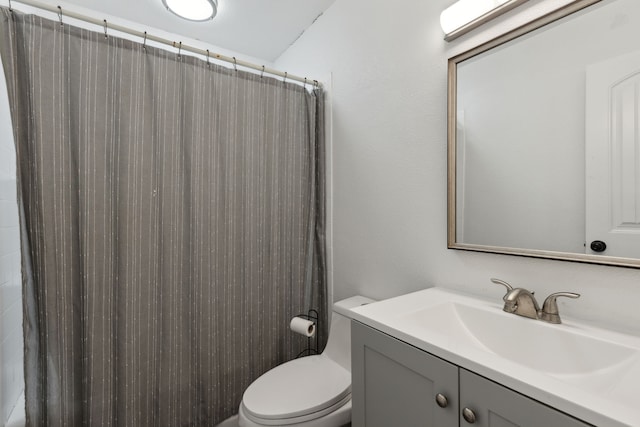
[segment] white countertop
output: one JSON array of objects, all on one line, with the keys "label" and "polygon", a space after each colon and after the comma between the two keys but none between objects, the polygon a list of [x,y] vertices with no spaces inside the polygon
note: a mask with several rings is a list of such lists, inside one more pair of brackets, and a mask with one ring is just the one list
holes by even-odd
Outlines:
[{"label": "white countertop", "polygon": [[[591,424],[604,427],[640,426],[640,338],[587,325],[563,318],[563,324],[555,325],[502,312],[502,300],[490,301],[440,288],[431,288],[355,308],[352,318],[410,344]],[[556,343],[566,341],[565,337],[575,337],[578,342],[587,342],[573,354],[569,351],[553,354],[553,347],[540,353],[543,359],[559,358],[558,371],[553,373],[554,364],[537,358],[527,362],[509,354],[511,345],[515,353],[527,345],[536,345],[537,341]],[[487,335],[480,336],[457,321],[453,306],[479,313],[499,323],[500,327],[491,327]],[[623,351],[606,352],[609,345]],[[545,340],[547,336],[555,337],[560,335],[560,340]],[[580,370],[583,362],[591,371]],[[592,337],[596,345],[590,345]],[[493,346],[484,341],[492,341]]]}]

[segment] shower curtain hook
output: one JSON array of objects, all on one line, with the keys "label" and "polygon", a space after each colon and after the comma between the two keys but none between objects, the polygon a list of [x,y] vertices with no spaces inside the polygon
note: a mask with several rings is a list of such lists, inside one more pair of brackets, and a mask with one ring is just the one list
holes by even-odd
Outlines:
[{"label": "shower curtain hook", "polygon": [[58,10],[58,14],[60,25],[61,26],[63,26],[63,17],[61,5],[60,7],[59,5],[57,6]]},{"label": "shower curtain hook", "polygon": [[210,66],[210,52],[207,48],[206,53],[207,51],[207,66]]},{"label": "shower curtain hook", "polygon": [[180,40],[178,50],[178,59],[181,59],[181,53],[182,43]]},{"label": "shower curtain hook", "polygon": [[305,76],[304,80],[303,87],[306,91],[307,78]]},{"label": "shower curtain hook", "polygon": [[286,72],[284,72],[283,84],[287,83],[286,82],[287,77],[288,73]]},{"label": "shower curtain hook", "polygon": [[235,55],[233,58],[234,71],[236,72],[238,71],[237,68],[237,61]]},{"label": "shower curtain hook", "polygon": [[11,0],[8,0],[9,7],[9,11],[12,12],[13,12],[12,7]]},{"label": "shower curtain hook", "polygon": [[147,51],[146,50],[147,35],[147,31],[144,32],[143,46],[143,50]]},{"label": "shower curtain hook", "polygon": [[265,66],[263,64],[262,66],[262,70],[260,76],[262,78],[263,78],[265,70]]},{"label": "shower curtain hook", "polygon": [[318,80],[313,80],[315,88],[318,89],[319,89],[319,84]]},{"label": "shower curtain hook", "polygon": [[106,19],[102,20],[104,21],[104,29],[105,39],[109,38],[108,37],[107,31],[108,29],[107,25],[107,21]]}]

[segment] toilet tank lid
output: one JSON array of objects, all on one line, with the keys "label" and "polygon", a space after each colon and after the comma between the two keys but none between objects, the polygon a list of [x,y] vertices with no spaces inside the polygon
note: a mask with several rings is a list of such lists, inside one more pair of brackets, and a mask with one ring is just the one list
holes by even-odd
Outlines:
[{"label": "toilet tank lid", "polygon": [[351,317],[350,311],[354,308],[374,302],[376,301],[367,297],[357,295],[335,302],[333,306],[333,311],[343,315],[347,317]]}]

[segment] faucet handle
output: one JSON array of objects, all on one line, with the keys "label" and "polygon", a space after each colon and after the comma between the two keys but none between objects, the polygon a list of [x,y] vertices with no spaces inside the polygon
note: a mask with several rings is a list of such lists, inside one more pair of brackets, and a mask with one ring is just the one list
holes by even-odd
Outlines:
[{"label": "faucet handle", "polygon": [[545,300],[541,312],[540,318],[545,321],[556,324],[560,324],[561,322],[556,299],[559,297],[565,297],[572,298],[576,299],[580,297],[580,294],[569,292],[560,292],[549,295]]},{"label": "faucet handle", "polygon": [[507,292],[503,298],[504,300],[509,293],[509,292],[513,291],[514,288],[508,283],[500,279],[494,278],[490,278],[491,282],[504,286],[507,290]]}]

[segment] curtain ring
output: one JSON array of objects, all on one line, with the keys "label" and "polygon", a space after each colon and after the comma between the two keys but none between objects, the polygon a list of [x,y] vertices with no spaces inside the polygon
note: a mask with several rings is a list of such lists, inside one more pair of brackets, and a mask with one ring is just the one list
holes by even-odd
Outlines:
[{"label": "curtain ring", "polygon": [[262,69],[260,76],[262,78],[263,78],[265,70],[265,66],[263,64]]},{"label": "curtain ring", "polygon": [[102,21],[104,21],[104,29],[105,39],[109,38],[108,37],[107,30],[108,29],[107,25],[107,21],[106,19]]},{"label": "curtain ring", "polygon": [[288,74],[287,72],[284,72],[283,84],[287,82],[286,81]]},{"label": "curtain ring", "polygon": [[145,31],[144,34],[143,44],[143,48],[146,52],[147,33],[147,31]]},{"label": "curtain ring", "polygon": [[238,71],[237,68],[237,61],[235,55],[233,58],[234,71],[238,72],[236,71]]},{"label": "curtain ring", "polygon": [[58,14],[60,25],[61,26],[63,26],[63,17],[62,10],[61,6],[57,6],[58,10]]}]

